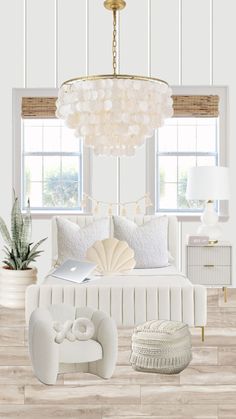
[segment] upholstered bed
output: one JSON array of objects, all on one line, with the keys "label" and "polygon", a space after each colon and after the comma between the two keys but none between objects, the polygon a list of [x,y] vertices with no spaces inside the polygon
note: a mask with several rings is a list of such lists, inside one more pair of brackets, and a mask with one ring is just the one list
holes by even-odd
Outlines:
[{"label": "upholstered bed", "polygon": [[[205,326],[207,319],[206,289],[202,286],[192,285],[185,275],[178,271],[179,244],[178,223],[176,218],[172,216],[168,218],[168,248],[171,256],[169,266],[163,268],[145,269],[135,269],[128,274],[124,275],[104,277],[94,277],[89,282],[82,284],[71,283],[54,278],[49,275],[45,280],[43,285],[34,285],[28,288],[26,296],[26,318],[28,322],[31,313],[36,307],[62,303],[71,304],[77,306],[88,306],[108,312],[115,320],[119,327],[131,327],[148,320],[154,319],[170,319],[184,322],[191,326]],[[82,227],[94,222],[94,216],[75,216],[66,218]],[[53,267],[57,260],[57,233],[55,219],[52,221],[52,243]],[[150,220],[152,216],[136,216],[134,220],[139,226]],[[110,232],[112,237],[113,231],[112,218],[110,218]]]}]

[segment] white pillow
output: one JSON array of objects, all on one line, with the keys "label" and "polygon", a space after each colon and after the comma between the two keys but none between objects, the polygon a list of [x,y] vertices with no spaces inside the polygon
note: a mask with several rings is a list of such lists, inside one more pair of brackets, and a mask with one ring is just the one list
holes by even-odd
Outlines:
[{"label": "white pillow", "polygon": [[56,217],[57,227],[58,258],[57,263],[59,265],[69,259],[83,260],[85,258],[87,250],[98,240],[109,238],[109,218],[103,218],[95,220],[94,222],[82,228],[67,219],[60,217]]},{"label": "white pillow", "polygon": [[136,264],[135,268],[153,268],[168,266],[168,247],[167,243],[168,225],[168,219],[166,216],[162,216],[154,218],[140,226],[132,221],[122,217],[117,216],[113,216],[114,226],[114,235],[117,239],[126,241],[130,247],[134,250]]}]

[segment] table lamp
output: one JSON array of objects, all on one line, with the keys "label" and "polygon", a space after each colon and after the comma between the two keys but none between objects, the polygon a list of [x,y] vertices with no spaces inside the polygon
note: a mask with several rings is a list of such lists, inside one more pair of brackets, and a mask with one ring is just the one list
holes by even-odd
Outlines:
[{"label": "table lamp", "polygon": [[218,215],[215,210],[214,203],[215,200],[228,200],[230,196],[229,185],[229,170],[227,167],[213,166],[201,166],[197,167],[193,167],[189,169],[188,174],[186,196],[187,200],[205,200],[205,208],[201,216],[202,223],[197,232],[200,235],[204,235],[209,236],[209,243],[217,243],[221,235],[221,229],[218,223]]}]

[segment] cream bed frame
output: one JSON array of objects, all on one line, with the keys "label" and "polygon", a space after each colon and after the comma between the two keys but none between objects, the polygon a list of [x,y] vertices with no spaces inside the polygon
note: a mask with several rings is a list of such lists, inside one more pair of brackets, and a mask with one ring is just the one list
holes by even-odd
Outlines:
[{"label": "cream bed frame", "polygon": [[[204,329],[207,319],[207,297],[206,288],[200,285],[168,286],[168,277],[166,277],[167,286],[128,286],[122,286],[116,285],[112,286],[91,284],[88,283],[74,286],[52,285],[33,285],[28,288],[26,294],[26,316],[27,324],[33,310],[38,307],[46,307],[52,304],[57,304],[61,303],[70,304],[74,306],[89,306],[95,309],[99,309],[106,312],[114,318],[118,327],[131,327],[151,319],[170,319],[186,322],[189,326],[202,327],[202,338],[204,338]],[[168,217],[168,247],[174,262],[175,266],[178,266],[179,245],[178,224],[176,217]],[[52,220],[52,264],[55,265],[57,258],[57,237],[55,219]],[[66,218],[82,227],[93,222],[94,216],[75,216]],[[133,219],[140,225],[152,218],[152,216],[138,216]],[[112,218],[110,218],[111,227],[110,232],[113,233]]]}]

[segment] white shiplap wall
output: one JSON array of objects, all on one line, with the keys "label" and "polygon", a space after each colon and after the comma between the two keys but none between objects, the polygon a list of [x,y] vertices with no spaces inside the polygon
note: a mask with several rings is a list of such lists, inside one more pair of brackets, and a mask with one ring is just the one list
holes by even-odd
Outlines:
[{"label": "white shiplap wall", "polygon": [[[11,96],[13,87],[56,87],[64,80],[77,75],[97,73],[105,73],[111,71],[111,35],[112,25],[110,13],[102,7],[102,0],[4,0],[0,6],[1,17],[0,36],[2,61],[0,68],[2,96],[0,104],[1,126],[0,171],[0,214],[8,219],[11,206],[12,178],[12,109]],[[232,185],[236,174],[236,128],[234,122],[234,115],[236,111],[236,86],[235,82],[236,62],[233,52],[233,41],[236,36],[235,18],[236,8],[236,0],[127,0],[127,9],[120,14],[120,71],[125,72],[151,74],[165,79],[171,84],[208,85],[212,83],[218,85],[229,85],[230,103],[230,125],[229,148]],[[122,158],[119,163],[113,158],[97,157],[93,159],[93,193],[99,200],[115,200],[120,196],[121,200],[133,200],[145,193],[145,146],[132,158]],[[44,254],[39,261],[40,276],[44,274],[50,266],[50,222],[46,220],[34,220],[34,240],[49,235]],[[224,237],[236,244],[234,231],[236,227],[236,191],[232,188],[232,197],[230,201],[230,221],[223,226]],[[185,234],[196,231],[196,223],[186,223],[181,225],[183,251]],[[184,251],[182,262],[184,266]]]}]

